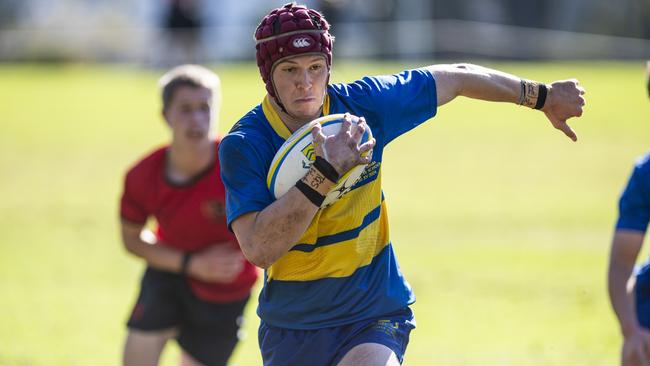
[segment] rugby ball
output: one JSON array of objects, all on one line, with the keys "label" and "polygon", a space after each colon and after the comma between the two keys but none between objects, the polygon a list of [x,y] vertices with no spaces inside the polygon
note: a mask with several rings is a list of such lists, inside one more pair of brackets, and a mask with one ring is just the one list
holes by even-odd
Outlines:
[{"label": "rugby ball", "polygon": [[[311,131],[316,124],[320,124],[324,135],[328,136],[337,134],[343,122],[344,114],[333,114],[316,119],[305,125],[292,134],[277,151],[272,161],[267,177],[267,185],[273,197],[277,199],[286,193],[300,179],[306,174],[316,157]],[[326,197],[321,207],[326,207],[348,193],[361,176],[366,167],[364,163],[353,168],[342,176]],[[372,133],[368,125],[361,139],[360,145],[372,139]],[[353,124],[359,122],[359,117],[351,115]],[[363,155],[372,154],[372,149]]]}]

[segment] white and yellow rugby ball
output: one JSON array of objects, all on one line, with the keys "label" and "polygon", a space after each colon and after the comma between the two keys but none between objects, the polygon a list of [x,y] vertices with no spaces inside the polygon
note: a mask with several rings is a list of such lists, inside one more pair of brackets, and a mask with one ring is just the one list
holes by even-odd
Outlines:
[{"label": "white and yellow rugby ball", "polygon": [[[344,114],[333,114],[316,119],[305,125],[293,133],[277,151],[272,161],[267,177],[267,185],[273,197],[277,199],[286,193],[300,179],[306,174],[316,157],[311,131],[315,124],[321,124],[324,136],[335,135],[340,129],[343,122]],[[350,191],[361,176],[366,166],[362,164],[355,167],[341,177],[335,186],[327,195],[321,207],[326,207]],[[366,124],[366,130],[361,139],[360,145],[373,138],[370,128]],[[352,123],[357,123],[360,119],[356,116],[352,116]],[[372,149],[363,155],[372,154]]]}]

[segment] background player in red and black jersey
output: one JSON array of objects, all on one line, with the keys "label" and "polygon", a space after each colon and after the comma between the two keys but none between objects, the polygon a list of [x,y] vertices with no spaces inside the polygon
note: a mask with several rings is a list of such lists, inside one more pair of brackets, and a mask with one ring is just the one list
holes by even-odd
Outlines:
[{"label": "background player in red and black jersey", "polygon": [[[227,228],[225,216],[225,190],[220,178],[220,168],[217,154],[219,141],[211,135],[213,120],[219,109],[220,84],[217,75],[205,68],[195,65],[184,65],[172,69],[161,78],[163,116],[171,131],[171,143],[154,151],[136,163],[126,175],[120,210],[122,238],[127,250],[147,263],[141,286],[141,290],[128,322],[128,332],[124,352],[124,365],[156,365],[167,340],[175,338],[182,349],[182,365],[225,365],[238,340],[237,336],[243,310],[257,276],[257,269],[245,260],[233,235]],[[154,235],[147,235],[146,222],[153,217],[157,224]]]}]

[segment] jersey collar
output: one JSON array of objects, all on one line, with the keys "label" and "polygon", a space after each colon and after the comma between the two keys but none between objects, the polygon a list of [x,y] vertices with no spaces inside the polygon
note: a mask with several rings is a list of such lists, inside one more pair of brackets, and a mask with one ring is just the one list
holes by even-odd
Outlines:
[{"label": "jersey collar", "polygon": [[[262,105],[262,109],[265,116],[271,126],[277,134],[285,140],[289,138],[292,134],[286,126],[282,121],[280,117],[276,111],[273,107],[269,97],[270,96],[266,95],[263,101]],[[330,99],[328,94],[326,94],[324,99],[323,106],[323,115],[330,115]]]}]

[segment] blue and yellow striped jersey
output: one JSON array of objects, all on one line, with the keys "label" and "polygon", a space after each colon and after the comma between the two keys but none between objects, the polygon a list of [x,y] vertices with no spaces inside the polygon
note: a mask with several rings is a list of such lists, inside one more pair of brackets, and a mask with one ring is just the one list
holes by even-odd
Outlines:
[{"label": "blue and yellow striped jersey", "polygon": [[[259,298],[258,314],[268,325],[293,329],[312,329],[343,325],[360,320],[382,316],[403,308],[415,301],[411,288],[400,272],[390,239],[386,205],[381,187],[381,163],[385,146],[395,138],[434,116],[437,108],[435,82],[431,74],[422,68],[394,75],[367,77],[350,84],[329,85],[322,114],[347,113],[365,117],[377,142],[373,152],[373,159],[351,191],[330,206],[319,211],[306,231],[292,249],[265,271],[265,283]],[[274,201],[266,185],[266,177],[275,152],[291,134],[267,100],[262,103],[242,118],[222,141],[219,153],[222,170],[222,178],[227,189],[226,203],[228,224],[244,214],[262,210]]]}]

